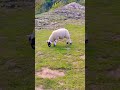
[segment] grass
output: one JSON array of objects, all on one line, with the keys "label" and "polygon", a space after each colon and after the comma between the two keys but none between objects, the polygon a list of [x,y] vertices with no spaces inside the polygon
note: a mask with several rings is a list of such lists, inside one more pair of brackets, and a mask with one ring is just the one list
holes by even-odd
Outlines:
[{"label": "grass", "polygon": [[[84,41],[85,35],[85,26],[82,25],[80,26],[69,24],[65,26],[69,31],[71,35],[71,40],[72,38],[73,44],[71,45],[66,45],[66,43],[65,39],[58,42],[56,47],[53,46],[49,48],[47,45],[46,40],[48,40],[49,37],[52,32],[51,30],[37,30],[36,33],[36,42],[35,59],[35,70],[37,71],[41,70],[42,67],[47,67],[51,69],[60,70],[64,70],[65,72],[65,76],[63,77],[58,77],[54,79],[43,79],[39,77],[36,76],[35,78],[35,82],[36,86],[42,85],[44,89],[62,90],[68,89],[71,90],[71,89],[78,90],[84,90],[85,88],[85,60],[80,58],[80,56],[85,54],[85,45]],[[63,84],[64,85],[59,84],[61,81]],[[40,55],[38,54],[41,53]]]},{"label": "grass", "polygon": [[62,2],[57,2],[59,3],[55,3],[52,7],[51,10],[54,10],[64,5]]}]

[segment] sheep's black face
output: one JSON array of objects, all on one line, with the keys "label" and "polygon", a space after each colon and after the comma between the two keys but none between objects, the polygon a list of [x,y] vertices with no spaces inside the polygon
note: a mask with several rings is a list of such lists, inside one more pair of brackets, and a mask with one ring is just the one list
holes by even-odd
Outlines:
[{"label": "sheep's black face", "polygon": [[50,42],[46,42],[48,43],[48,47],[51,47],[51,43]]}]

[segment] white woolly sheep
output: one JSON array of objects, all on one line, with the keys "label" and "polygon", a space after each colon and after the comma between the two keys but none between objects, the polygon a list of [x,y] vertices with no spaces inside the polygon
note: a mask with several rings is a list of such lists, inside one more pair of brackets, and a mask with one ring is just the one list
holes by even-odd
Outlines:
[{"label": "white woolly sheep", "polygon": [[66,38],[68,40],[66,41],[68,45],[68,43],[72,44],[72,42],[70,38],[70,35],[67,29],[63,28],[53,31],[49,38],[49,40],[47,42],[48,46],[50,47],[52,43],[53,41],[54,43],[54,45],[55,47],[58,39],[62,39]]}]

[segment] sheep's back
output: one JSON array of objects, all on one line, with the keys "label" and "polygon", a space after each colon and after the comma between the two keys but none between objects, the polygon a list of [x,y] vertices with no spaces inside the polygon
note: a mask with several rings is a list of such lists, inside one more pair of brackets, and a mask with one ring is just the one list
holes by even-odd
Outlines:
[{"label": "sheep's back", "polygon": [[55,38],[59,37],[59,39],[61,39],[65,38],[69,36],[69,33],[67,29],[63,28],[56,30],[52,33],[55,35],[52,35],[56,37]]}]

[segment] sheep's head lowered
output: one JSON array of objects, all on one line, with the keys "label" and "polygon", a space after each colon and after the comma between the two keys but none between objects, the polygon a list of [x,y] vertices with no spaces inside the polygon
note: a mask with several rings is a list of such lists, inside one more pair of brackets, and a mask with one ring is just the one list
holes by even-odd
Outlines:
[{"label": "sheep's head lowered", "polygon": [[51,42],[49,40],[47,41],[48,47],[51,47]]}]

